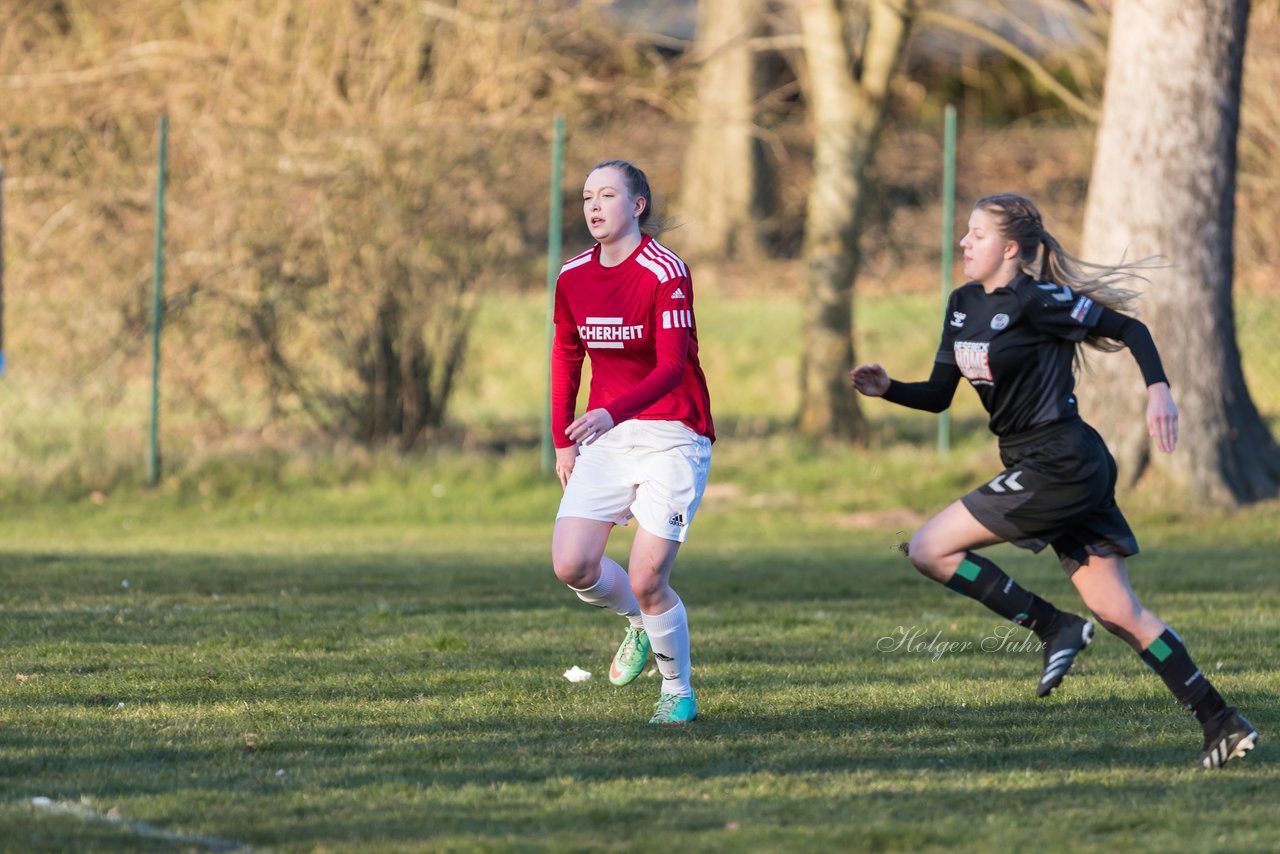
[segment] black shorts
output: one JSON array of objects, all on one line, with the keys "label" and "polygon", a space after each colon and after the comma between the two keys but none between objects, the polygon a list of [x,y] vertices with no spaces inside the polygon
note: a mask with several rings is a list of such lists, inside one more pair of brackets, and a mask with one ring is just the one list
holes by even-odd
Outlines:
[{"label": "black shorts", "polygon": [[1115,502],[1116,463],[1099,434],[1078,417],[1070,421],[1001,440],[1000,452],[1005,471],[960,499],[979,522],[1007,542],[1037,552],[1052,545],[1068,576],[1092,556],[1128,556],[1138,553],[1138,543],[1128,523]]}]

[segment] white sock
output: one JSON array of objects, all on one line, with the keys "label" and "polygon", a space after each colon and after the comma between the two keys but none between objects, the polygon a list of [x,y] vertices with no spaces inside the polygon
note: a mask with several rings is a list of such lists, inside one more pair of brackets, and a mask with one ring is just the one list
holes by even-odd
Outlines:
[{"label": "white sock", "polygon": [[676,605],[664,613],[657,615],[643,614],[644,627],[649,637],[658,668],[663,677],[661,693],[689,697],[693,696],[690,680],[691,670],[690,640],[687,616],[683,603],[677,598]]},{"label": "white sock", "polygon": [[615,561],[606,556],[601,559],[600,576],[597,582],[589,588],[582,590],[570,587],[581,600],[596,607],[610,610],[629,619],[633,627],[640,629],[644,628],[639,604],[631,588],[629,578],[624,569]]}]

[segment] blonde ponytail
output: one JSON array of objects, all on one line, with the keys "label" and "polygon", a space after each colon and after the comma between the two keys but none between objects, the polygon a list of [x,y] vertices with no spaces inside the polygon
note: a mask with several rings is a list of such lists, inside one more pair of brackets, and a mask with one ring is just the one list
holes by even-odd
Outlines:
[{"label": "blonde ponytail", "polygon": [[[1135,303],[1142,293],[1124,285],[1125,281],[1150,281],[1142,272],[1167,266],[1158,256],[1151,256],[1133,262],[1105,265],[1083,260],[1067,252],[1055,237],[1044,228],[1040,211],[1030,199],[1015,193],[1003,193],[984,197],[975,204],[975,208],[987,211],[997,220],[1002,236],[1017,243],[1023,272],[1043,282],[1065,285],[1075,291],[1112,310],[1132,315],[1136,313]],[[1083,343],[1102,351],[1122,350],[1125,345],[1108,339],[1089,336]]]}]

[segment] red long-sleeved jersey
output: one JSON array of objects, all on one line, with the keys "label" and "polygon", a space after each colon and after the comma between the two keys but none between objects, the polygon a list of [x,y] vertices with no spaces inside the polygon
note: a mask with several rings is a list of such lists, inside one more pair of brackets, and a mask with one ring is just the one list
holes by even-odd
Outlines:
[{"label": "red long-sleeved jersey", "polygon": [[678,256],[646,234],[637,248],[623,263],[613,267],[601,266],[599,244],[564,263],[557,281],[554,306],[555,333],[551,362],[552,432],[556,448],[574,444],[564,433],[574,418],[584,355],[591,353],[592,373],[587,409],[606,408],[616,424],[628,419],[679,421],[715,441],[707,383],[699,363],[691,278],[687,266]]}]

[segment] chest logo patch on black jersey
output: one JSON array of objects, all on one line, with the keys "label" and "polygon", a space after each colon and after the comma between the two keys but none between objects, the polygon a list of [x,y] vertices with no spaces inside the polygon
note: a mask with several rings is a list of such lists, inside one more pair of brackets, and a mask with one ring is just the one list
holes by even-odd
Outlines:
[{"label": "chest logo patch on black jersey", "polygon": [[959,328],[963,327],[965,320],[967,316],[965,312],[953,311],[950,323],[951,327]]},{"label": "chest logo patch on black jersey", "polygon": [[993,330],[1002,330],[1008,326],[1010,319],[1008,315],[1003,313],[998,313],[992,317],[990,325]]},{"label": "chest logo patch on black jersey", "polygon": [[971,341],[956,341],[953,348],[957,366],[960,370],[963,376],[972,382],[993,382],[993,377],[991,371],[989,355],[989,342]]}]

